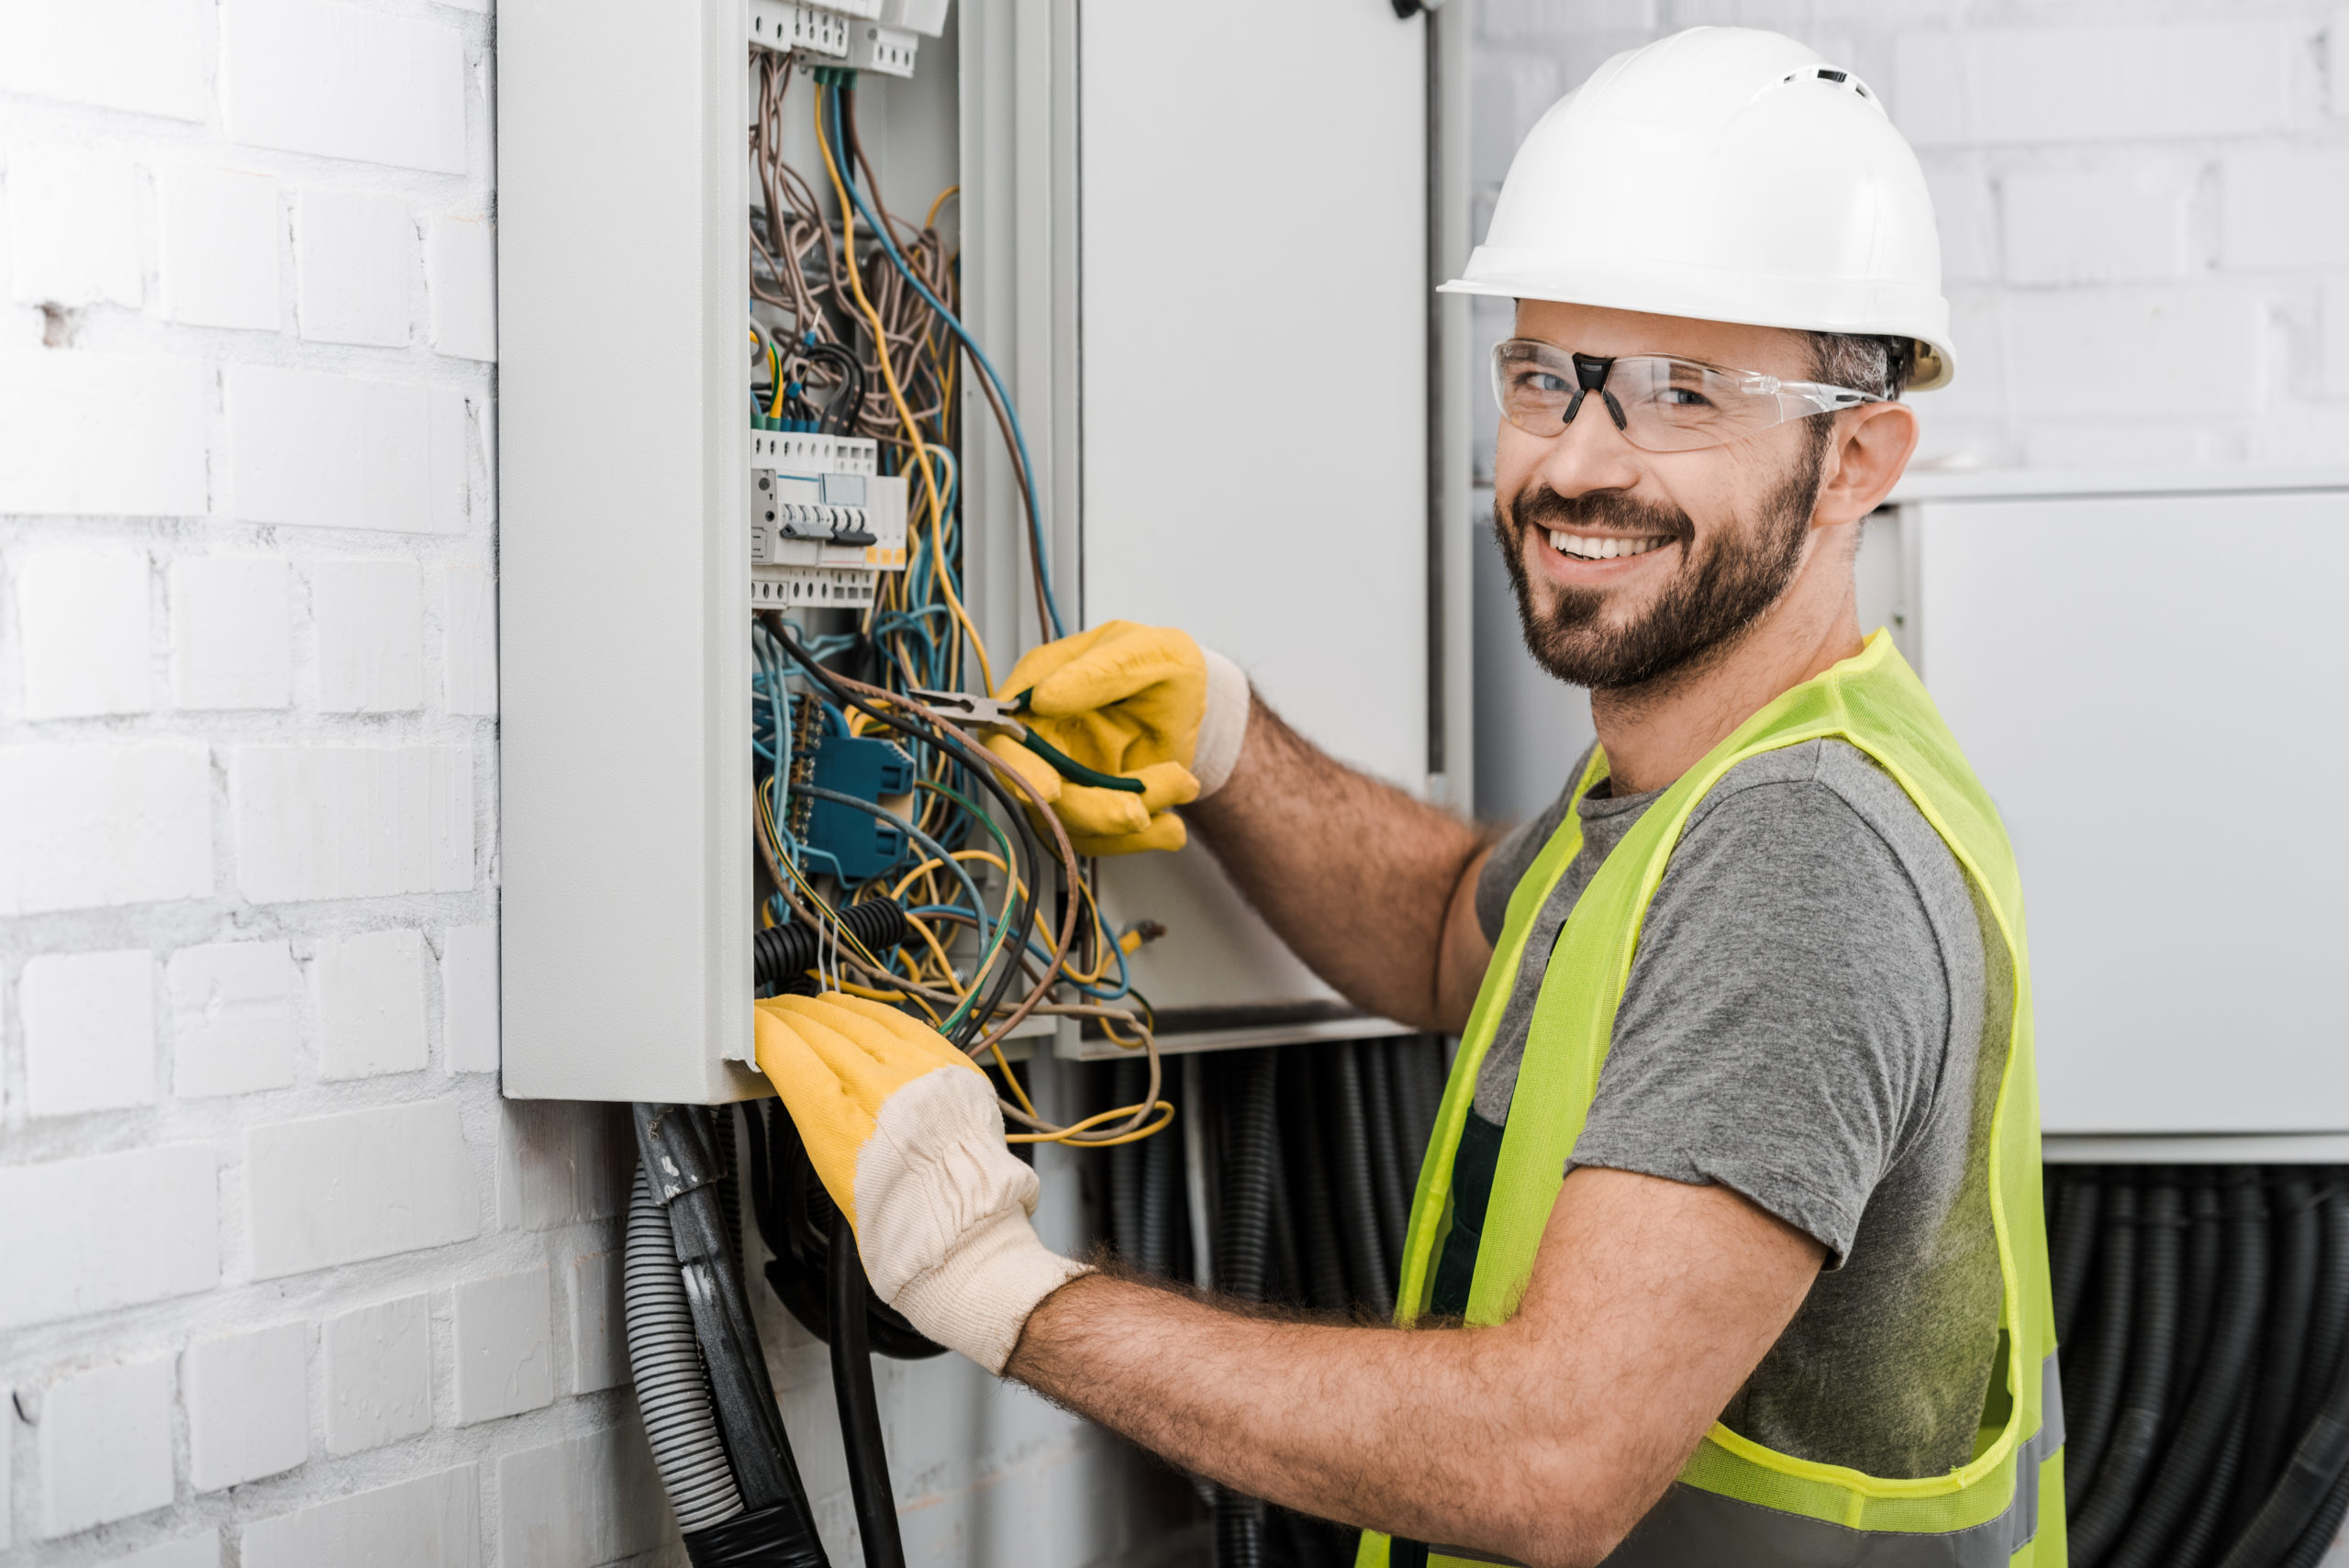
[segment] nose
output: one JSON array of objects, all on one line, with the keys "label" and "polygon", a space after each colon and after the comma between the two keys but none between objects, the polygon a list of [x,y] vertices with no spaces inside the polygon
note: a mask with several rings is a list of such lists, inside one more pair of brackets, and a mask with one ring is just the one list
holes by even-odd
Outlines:
[{"label": "nose", "polygon": [[1567,498],[1592,492],[1631,489],[1642,476],[1638,455],[1598,398],[1587,399],[1581,415],[1547,439],[1535,469],[1552,491]]}]

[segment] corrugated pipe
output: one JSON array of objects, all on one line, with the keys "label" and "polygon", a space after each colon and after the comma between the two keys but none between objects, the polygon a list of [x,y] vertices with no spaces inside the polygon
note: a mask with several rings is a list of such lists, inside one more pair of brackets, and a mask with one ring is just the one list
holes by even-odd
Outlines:
[{"label": "corrugated pipe", "polygon": [[634,1184],[626,1236],[623,1282],[629,1351],[636,1393],[652,1454],[681,1531],[690,1535],[745,1511],[722,1445],[666,1218],[640,1167]]},{"label": "corrugated pipe", "polygon": [[2066,1401],[2074,1418],[2066,1467],[2079,1490],[2069,1525],[2070,1563],[2080,1568],[2314,1568],[2349,1513],[2349,1194],[2341,1167],[2054,1167],[2047,1171],[2058,1320],[2076,1324],[2060,1351]]}]

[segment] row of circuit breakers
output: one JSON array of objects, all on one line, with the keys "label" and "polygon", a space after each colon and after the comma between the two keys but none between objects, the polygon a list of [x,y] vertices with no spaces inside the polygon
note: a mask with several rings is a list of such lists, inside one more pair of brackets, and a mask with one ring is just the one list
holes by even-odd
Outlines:
[{"label": "row of circuit breakers", "polygon": [[863,608],[874,604],[880,572],[904,570],[907,558],[907,482],[904,477],[879,475],[876,440],[806,431],[761,428],[751,430],[751,594],[753,609],[824,607]]},{"label": "row of circuit breakers", "polygon": [[750,37],[753,46],[796,53],[810,64],[834,61],[847,68],[901,77],[913,76],[920,36],[940,37],[949,7],[949,0],[822,0],[818,3],[796,4],[784,0],[750,0]]}]

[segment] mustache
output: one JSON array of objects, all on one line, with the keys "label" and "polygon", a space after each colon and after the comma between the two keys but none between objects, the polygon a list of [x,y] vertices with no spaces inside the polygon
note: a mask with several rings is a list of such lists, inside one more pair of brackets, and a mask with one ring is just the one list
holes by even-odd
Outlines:
[{"label": "mustache", "polygon": [[1679,507],[1637,500],[1623,491],[1596,491],[1572,497],[1561,496],[1543,481],[1536,480],[1519,491],[1508,505],[1507,518],[1520,535],[1529,527],[1572,531],[1606,531],[1668,537],[1683,544],[1694,539],[1694,522]]}]

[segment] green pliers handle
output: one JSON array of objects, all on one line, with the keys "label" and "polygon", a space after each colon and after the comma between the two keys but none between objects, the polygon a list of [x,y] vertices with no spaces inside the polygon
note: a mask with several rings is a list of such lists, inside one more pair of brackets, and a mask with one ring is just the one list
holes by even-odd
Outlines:
[{"label": "green pliers handle", "polygon": [[[1093,787],[1139,795],[1145,792],[1145,785],[1138,779],[1104,773],[1076,761],[1041,739],[1030,725],[1020,726],[1020,743],[1053,765],[1056,770],[1073,782]],[[1031,694],[1023,690],[1008,700],[1014,710],[1025,710]]]}]

